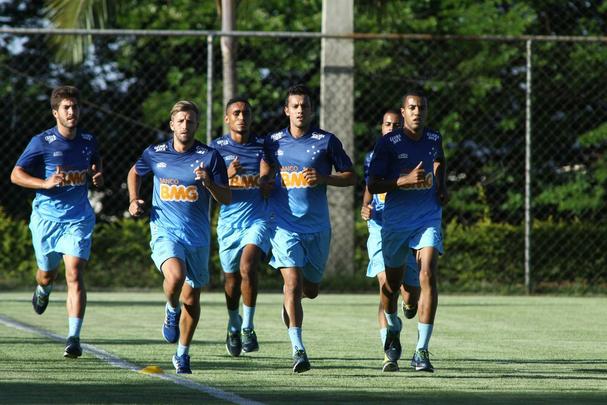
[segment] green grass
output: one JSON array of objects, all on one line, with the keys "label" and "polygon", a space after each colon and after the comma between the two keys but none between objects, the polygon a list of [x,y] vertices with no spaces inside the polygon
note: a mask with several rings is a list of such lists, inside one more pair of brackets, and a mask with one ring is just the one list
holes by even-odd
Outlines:
[{"label": "green grass", "polygon": [[[607,298],[458,296],[442,296],[430,349],[436,374],[416,373],[407,367],[416,337],[416,322],[405,320],[404,350],[401,373],[387,374],[380,373],[382,354],[376,322],[377,299],[375,295],[325,295],[305,302],[304,338],[313,369],[302,375],[291,375],[290,345],[286,331],[280,319],[281,295],[260,294],[256,315],[256,328],[261,346],[261,352],[237,358],[228,357],[224,345],[227,316],[221,293],[204,293],[202,301],[202,318],[191,350],[193,375],[184,378],[264,403],[283,403],[291,400],[300,403],[336,402],[393,403],[507,404],[554,403],[607,403],[607,356],[605,334],[607,330]],[[166,381],[111,366],[87,353],[79,360],[62,359],[63,343],[0,324],[0,404],[77,403],[114,403],[167,404],[220,401],[201,392]],[[159,333],[164,311],[161,291],[154,293],[90,293],[82,340],[141,367],[152,364],[161,366],[167,374],[175,374],[170,361],[175,346],[163,342]],[[43,316],[36,315],[30,307],[31,293],[0,293],[0,314],[63,336],[67,330],[64,293],[53,293],[49,307]]]}]

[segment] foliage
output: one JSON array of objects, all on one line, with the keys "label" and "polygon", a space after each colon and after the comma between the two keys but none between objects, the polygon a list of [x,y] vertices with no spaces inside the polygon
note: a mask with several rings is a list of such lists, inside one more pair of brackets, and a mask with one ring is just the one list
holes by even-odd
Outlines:
[{"label": "foliage", "polygon": [[7,215],[2,207],[0,207],[0,290],[13,288],[31,284],[37,266],[33,251],[31,239],[27,223],[25,221],[13,219]]}]

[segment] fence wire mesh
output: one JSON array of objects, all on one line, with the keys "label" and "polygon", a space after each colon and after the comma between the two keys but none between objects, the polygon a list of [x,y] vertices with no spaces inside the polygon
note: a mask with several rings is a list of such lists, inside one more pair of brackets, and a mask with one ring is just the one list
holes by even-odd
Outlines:
[{"label": "fence wire mesh", "polygon": [[[341,137],[353,136],[353,156],[358,174],[362,178],[362,161],[379,135],[379,124],[384,110],[400,107],[402,94],[410,87],[423,88],[429,97],[428,125],[443,133],[451,201],[444,211],[447,253],[441,264],[441,274],[448,280],[457,280],[458,272],[474,268],[476,278],[519,284],[524,280],[525,159],[526,119],[531,118],[531,263],[533,284],[563,283],[562,273],[571,273],[569,281],[583,280],[588,285],[607,283],[607,244],[605,207],[607,116],[607,46],[606,42],[541,40],[531,42],[531,66],[527,65],[526,40],[405,39],[369,38],[343,41],[354,41],[353,92],[328,86],[324,100],[351,96],[354,106],[351,136],[325,120],[325,128]],[[0,102],[5,113],[0,117],[4,152],[0,157],[1,207],[13,217],[27,218],[32,193],[10,184],[10,171],[32,135],[54,125],[49,104],[50,89],[59,84],[74,84],[82,93],[81,126],[97,135],[104,156],[106,189],[90,194],[100,221],[109,221],[126,216],[126,173],[144,148],[169,136],[168,112],[176,100],[191,99],[207,110],[207,85],[212,84],[212,110],[211,133],[205,133],[208,117],[203,116],[198,135],[203,141],[223,134],[222,61],[218,35],[213,36],[213,78],[207,78],[207,36],[117,35],[94,36],[94,50],[81,66],[67,66],[53,60],[44,35],[4,34],[0,36]],[[313,89],[317,118],[321,113],[321,38],[276,37],[268,33],[263,36],[237,36],[236,69],[238,95],[248,97],[254,109],[254,133],[267,134],[287,125],[283,110],[285,89],[294,83],[306,83]],[[361,181],[344,222],[358,221],[354,253],[347,246],[339,249],[360,275],[365,264],[365,233],[358,217],[362,188]],[[498,276],[509,264],[518,268],[505,279]],[[334,232],[333,243],[349,239]],[[531,102],[531,117],[526,116],[526,102]],[[144,193],[150,193],[151,182],[145,182]],[[531,67],[532,87],[526,82]],[[482,233],[488,227],[496,228],[494,233]],[[451,235],[461,235],[456,242]]]}]

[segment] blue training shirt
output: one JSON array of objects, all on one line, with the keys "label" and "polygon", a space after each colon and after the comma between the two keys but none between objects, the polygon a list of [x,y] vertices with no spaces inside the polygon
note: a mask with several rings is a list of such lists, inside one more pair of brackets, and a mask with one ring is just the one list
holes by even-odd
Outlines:
[{"label": "blue training shirt", "polygon": [[275,167],[280,177],[280,184],[275,189],[270,197],[270,208],[274,213],[277,226],[292,232],[307,233],[315,233],[331,229],[326,191],[326,184],[310,186],[303,176],[303,169],[308,168],[314,168],[320,175],[331,175],[333,166],[337,172],[352,171],[352,162],[344,150],[342,144],[334,134],[320,129],[311,129],[300,138],[294,138],[290,133],[287,128],[266,137],[264,145],[264,160]]},{"label": "blue training shirt", "polygon": [[92,164],[99,164],[99,152],[95,138],[92,134],[78,130],[74,139],[68,139],[62,136],[55,126],[33,137],[16,163],[16,165],[22,168],[29,174],[35,177],[45,179],[55,173],[58,165],[65,176],[65,181],[60,185],[48,190],[42,189],[36,190],[36,195],[32,205],[34,210],[44,219],[57,222],[73,222],[94,219],[94,213],[88,199],[88,174]]},{"label": "blue training shirt", "polygon": [[402,128],[383,136],[377,143],[371,159],[369,170],[369,176],[387,179],[396,179],[401,175],[409,173],[421,162],[426,174],[424,185],[407,188],[401,188],[388,192],[386,196],[383,215],[383,228],[389,230],[415,229],[422,226],[440,223],[442,214],[442,209],[437,197],[436,183],[433,170],[434,162],[444,159],[442,144],[442,138],[439,132],[426,128],[421,138],[416,141],[407,136]]},{"label": "blue training shirt", "polygon": [[152,172],[154,177],[152,207],[150,215],[150,223],[153,239],[164,238],[192,247],[210,246],[210,193],[200,182],[195,180],[194,170],[203,163],[214,183],[224,186],[228,184],[226,168],[223,160],[215,149],[196,141],[190,149],[182,153],[175,151],[172,139],[163,143],[147,147],[135,165],[136,174],[143,176]]},{"label": "blue training shirt", "polygon": [[260,160],[262,159],[264,138],[249,136],[248,142],[241,144],[234,141],[229,134],[216,139],[211,142],[211,147],[215,148],[222,156],[227,168],[237,158],[241,166],[241,171],[228,180],[232,195],[232,203],[221,205],[218,223],[218,227],[226,227],[244,229],[259,221],[266,221],[268,217],[267,200],[263,198],[259,186],[259,178]]},{"label": "blue training shirt", "polygon": [[[371,217],[368,222],[374,222],[376,226],[382,227],[382,220],[385,198],[387,193],[382,193],[380,194],[372,194],[372,198],[371,202],[372,208],[373,206]],[[365,155],[364,165],[363,166],[365,183],[368,183],[368,177],[369,167],[373,154],[373,150]]]}]

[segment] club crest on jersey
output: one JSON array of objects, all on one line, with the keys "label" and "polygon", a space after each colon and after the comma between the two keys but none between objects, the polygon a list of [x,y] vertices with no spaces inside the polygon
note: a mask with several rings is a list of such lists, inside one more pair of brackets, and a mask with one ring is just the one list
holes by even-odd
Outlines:
[{"label": "club crest on jersey", "polygon": [[162,144],[154,146],[154,151],[157,152],[162,152],[167,151],[167,144]]},{"label": "club crest on jersey", "polygon": [[401,141],[401,136],[402,135],[399,134],[389,137],[390,143],[391,141],[394,145],[395,144]]},{"label": "club crest on jersey", "polygon": [[324,138],[326,135],[320,133],[314,132],[313,134],[312,132],[311,138],[314,139],[320,140]]},{"label": "club crest on jersey", "polygon": [[200,154],[204,154],[208,151],[207,150],[206,148],[201,146],[197,146],[195,152],[195,153]]},{"label": "club crest on jersey", "polygon": [[55,135],[49,135],[44,137],[45,141],[50,144],[58,139],[57,138]]}]

